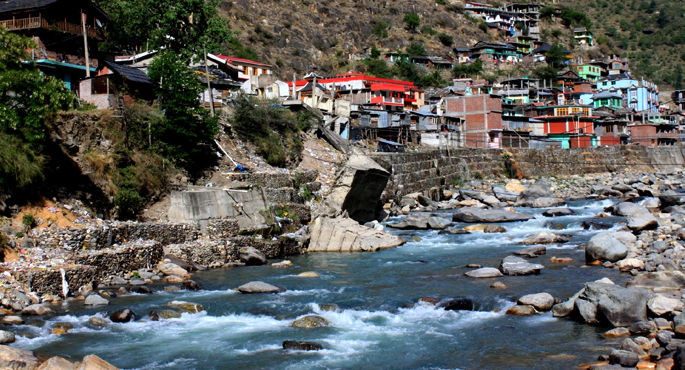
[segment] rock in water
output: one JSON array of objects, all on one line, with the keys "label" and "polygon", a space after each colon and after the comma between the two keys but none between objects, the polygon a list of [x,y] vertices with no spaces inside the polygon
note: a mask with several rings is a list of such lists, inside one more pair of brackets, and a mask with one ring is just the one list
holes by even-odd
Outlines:
[{"label": "rock in water", "polygon": [[309,227],[309,234],[304,238],[303,245],[308,245],[308,251],[313,252],[342,252],[375,251],[396,247],[406,243],[404,239],[388,233],[366,227],[349,218],[340,217],[336,218],[319,217],[315,219]]},{"label": "rock in water", "polygon": [[525,256],[531,258],[546,254],[546,246],[542,245],[538,246],[535,246],[527,248],[517,251],[514,252],[515,255]]},{"label": "rock in water", "polygon": [[564,216],[573,215],[576,213],[571,209],[566,207],[563,207],[559,208],[555,208],[547,210],[542,213],[543,216],[550,217],[559,217]]},{"label": "rock in water", "polygon": [[23,370],[32,370],[38,367],[40,363],[33,353],[33,352],[9,346],[5,345],[0,345],[0,369]]},{"label": "rock in water", "polygon": [[520,244],[541,244],[564,243],[570,241],[570,236],[566,235],[562,235],[543,231],[527,236]]},{"label": "rock in water", "polygon": [[41,304],[33,304],[23,309],[21,312],[22,315],[43,315],[54,314],[55,312],[51,309],[48,308]]},{"label": "rock in water", "polygon": [[[36,370],[76,370],[76,365],[63,358],[58,356],[55,356],[50,358],[46,361],[41,364]],[[87,368],[89,370],[92,368]],[[100,370],[99,369],[94,370]]]},{"label": "rock in water", "polygon": [[196,313],[206,310],[202,305],[192,302],[182,301],[170,301],[165,304],[166,308],[167,307],[175,308],[181,311],[191,313]]},{"label": "rock in water", "polygon": [[518,304],[523,305],[528,305],[533,306],[536,310],[541,311],[549,311],[553,306],[555,301],[552,295],[548,293],[538,293],[536,294],[530,294],[523,296],[518,300]]},{"label": "rock in water", "polygon": [[92,294],[87,297],[86,298],[84,302],[85,305],[91,305],[95,306],[102,305],[108,305],[109,301],[106,299],[96,294]]},{"label": "rock in water", "polygon": [[118,323],[125,323],[129,322],[134,319],[135,319],[135,314],[132,310],[128,309],[122,309],[115,312],[110,316],[110,320],[113,322]]},{"label": "rock in water", "polygon": [[534,307],[529,305],[515,305],[506,311],[507,316],[508,315],[515,315],[519,316],[532,315],[536,313],[536,311]]},{"label": "rock in water", "polygon": [[617,364],[623,367],[632,367],[636,366],[639,361],[638,355],[632,352],[623,350],[612,350],[609,357],[609,364]]},{"label": "rock in water", "polygon": [[465,276],[475,278],[488,278],[499,277],[503,276],[502,272],[499,270],[495,268],[491,267],[486,267],[478,269],[465,273]]},{"label": "rock in water", "polygon": [[8,331],[2,330],[0,330],[0,344],[5,344],[14,343],[16,339],[14,333]]},{"label": "rock in water", "polygon": [[308,315],[303,317],[292,322],[290,326],[294,327],[306,329],[325,327],[329,325],[329,322],[324,318],[320,316],[316,315]]},{"label": "rock in water", "polygon": [[522,258],[514,256],[508,256],[503,259],[500,265],[499,269],[503,274],[508,275],[522,275],[539,274],[540,270],[544,269],[544,265],[530,263]]},{"label": "rock in water", "polygon": [[200,285],[196,282],[191,280],[189,280],[182,283],[183,289],[196,291],[201,289]]},{"label": "rock in water", "polygon": [[152,291],[149,287],[143,286],[133,286],[132,288],[131,286],[130,292],[140,294],[151,294],[152,292]]},{"label": "rock in water", "polygon": [[444,307],[444,310],[449,311],[473,311],[474,307],[473,300],[466,298],[461,298],[457,299],[451,299],[444,302],[440,304],[440,307]]},{"label": "rock in water", "polygon": [[282,343],[283,349],[290,350],[296,350],[311,351],[322,350],[323,346],[320,344],[315,342],[305,341],[287,340]]},{"label": "rock in water", "polygon": [[258,281],[255,281],[242,285],[238,288],[238,291],[245,294],[262,293],[280,293],[286,291],[286,289],[279,287],[266,283]]},{"label": "rock in water", "polygon": [[239,257],[241,262],[245,263],[245,265],[263,265],[268,263],[268,261],[264,255],[260,251],[253,247],[243,247],[239,249]]},{"label": "rock in water", "polygon": [[600,261],[605,261],[616,262],[626,257],[628,252],[626,245],[614,235],[616,233],[606,232],[601,232],[591,238],[586,247],[585,252],[586,260],[587,262]]},{"label": "rock in water", "polygon": [[465,207],[458,210],[453,215],[453,221],[471,223],[495,223],[504,222],[525,221],[535,218],[532,216],[500,209],[483,209],[472,207]]}]

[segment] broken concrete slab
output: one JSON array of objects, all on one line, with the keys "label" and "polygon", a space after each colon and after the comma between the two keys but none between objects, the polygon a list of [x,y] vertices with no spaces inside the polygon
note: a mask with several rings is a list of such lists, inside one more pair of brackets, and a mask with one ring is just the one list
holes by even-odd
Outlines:
[{"label": "broken concrete slab", "polygon": [[308,252],[343,252],[376,251],[400,246],[406,242],[404,239],[385,232],[369,228],[349,218],[341,217],[334,218],[322,217],[317,217],[309,227],[309,232],[302,244],[308,244]]}]

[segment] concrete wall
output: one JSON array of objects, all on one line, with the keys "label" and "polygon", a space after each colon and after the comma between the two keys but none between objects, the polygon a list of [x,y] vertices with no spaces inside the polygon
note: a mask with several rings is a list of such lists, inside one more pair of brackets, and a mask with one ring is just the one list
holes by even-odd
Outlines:
[{"label": "concrete wall", "polygon": [[508,152],[519,166],[525,177],[530,178],[555,175],[575,175],[619,171],[627,169],[645,171],[667,170],[679,166],[685,166],[685,149],[679,146],[666,147],[615,146],[608,147],[573,149],[510,149],[506,150],[472,148],[447,151],[437,151],[414,153],[374,153],[372,158],[393,171],[385,191],[385,197],[396,197],[415,192],[424,192],[442,187],[449,187],[459,180],[472,178],[476,172],[485,176],[503,176],[505,167],[503,153]]},{"label": "concrete wall", "polygon": [[168,216],[170,221],[182,223],[213,219],[230,218],[237,220],[241,229],[252,229],[266,227],[265,212],[269,211],[265,194],[260,190],[248,190],[205,188],[199,188],[188,191],[174,191],[171,195],[171,203]]}]

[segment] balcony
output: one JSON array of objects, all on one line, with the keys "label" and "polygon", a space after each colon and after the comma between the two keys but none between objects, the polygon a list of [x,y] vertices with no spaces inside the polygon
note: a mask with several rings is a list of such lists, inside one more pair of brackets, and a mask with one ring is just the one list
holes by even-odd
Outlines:
[{"label": "balcony", "polygon": [[[55,21],[51,23],[41,16],[35,17],[0,21],[0,26],[3,26],[10,31],[26,30],[33,29],[44,29],[78,35],[83,34],[83,27],[79,24],[69,23],[65,21]],[[90,26],[86,26],[86,30],[88,37],[102,40],[103,38],[99,31]]]}]

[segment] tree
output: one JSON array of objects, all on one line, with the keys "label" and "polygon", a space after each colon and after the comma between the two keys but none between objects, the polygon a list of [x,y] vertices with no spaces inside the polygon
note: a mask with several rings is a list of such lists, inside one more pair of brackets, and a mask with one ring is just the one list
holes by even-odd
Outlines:
[{"label": "tree", "polygon": [[446,46],[451,46],[454,42],[454,41],[453,37],[444,33],[440,33],[438,36],[439,39],[442,44]]},{"label": "tree", "polygon": [[558,68],[565,63],[568,59],[568,54],[562,46],[556,44],[551,46],[545,55],[547,64],[553,67]]},{"label": "tree", "polygon": [[388,66],[385,60],[381,59],[369,59],[364,61],[367,68],[367,73],[373,76],[381,78],[392,78],[393,74],[392,70]]},{"label": "tree", "polygon": [[404,21],[407,29],[414,32],[416,31],[420,24],[420,18],[418,14],[414,13],[409,13],[404,16]]},{"label": "tree", "polygon": [[550,82],[550,85],[556,81],[557,77],[557,69],[551,66],[546,66],[548,67],[540,67],[534,70],[533,73],[535,76],[541,80]]},{"label": "tree", "polygon": [[38,47],[32,39],[9,32],[4,27],[0,28],[0,193],[9,194],[15,190],[23,188],[42,179],[44,159],[40,153],[42,141],[45,137],[45,120],[53,116],[58,110],[72,108],[75,99],[73,93],[66,88],[63,82],[51,77],[42,75],[34,63],[26,61],[31,58],[26,50]]},{"label": "tree", "polygon": [[415,41],[414,41],[406,48],[406,52],[411,56],[426,56],[427,52],[424,46],[424,45],[419,42]]},{"label": "tree", "polygon": [[384,38],[388,36],[388,29],[390,25],[387,21],[381,20],[379,19],[374,22],[374,26],[372,32],[375,35],[380,39]]},{"label": "tree", "polygon": [[454,79],[455,78],[472,77],[476,76],[483,71],[483,66],[481,58],[476,58],[472,63],[468,64],[462,63],[464,64],[459,64],[455,65],[452,71]]}]

